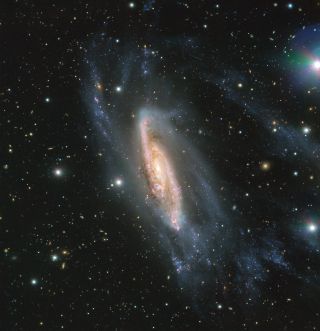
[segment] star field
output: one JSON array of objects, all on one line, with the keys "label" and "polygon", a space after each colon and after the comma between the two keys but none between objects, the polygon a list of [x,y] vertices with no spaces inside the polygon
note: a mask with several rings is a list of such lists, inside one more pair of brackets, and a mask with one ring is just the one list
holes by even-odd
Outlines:
[{"label": "star field", "polygon": [[[157,1],[6,1],[1,4],[0,25],[2,45],[0,56],[2,71],[0,88],[1,202],[0,214],[1,296],[0,330],[285,330],[319,330],[320,174],[320,101],[320,1]],[[143,146],[138,122],[146,113],[152,120],[152,130]],[[147,149],[153,144],[161,156],[153,160]]]}]

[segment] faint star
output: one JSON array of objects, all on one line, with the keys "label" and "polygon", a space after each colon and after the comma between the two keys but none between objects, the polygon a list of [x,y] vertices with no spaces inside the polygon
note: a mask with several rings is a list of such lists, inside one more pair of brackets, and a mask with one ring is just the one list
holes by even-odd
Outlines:
[{"label": "faint star", "polygon": [[52,254],[54,255],[51,255],[51,260],[54,262],[58,260],[58,256],[56,254]]},{"label": "faint star", "polygon": [[266,161],[262,161],[264,162],[261,162],[260,167],[261,170],[266,171],[270,170],[271,166],[270,162]]},{"label": "faint star", "polygon": [[38,282],[37,279],[33,278],[32,280],[31,278],[31,284],[33,285],[37,285]]}]

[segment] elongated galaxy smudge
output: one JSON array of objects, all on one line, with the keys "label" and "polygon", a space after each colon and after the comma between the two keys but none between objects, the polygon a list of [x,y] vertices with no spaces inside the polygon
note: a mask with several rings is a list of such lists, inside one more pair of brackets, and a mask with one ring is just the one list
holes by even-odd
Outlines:
[{"label": "elongated galaxy smudge", "polygon": [[182,203],[181,190],[179,185],[168,153],[157,138],[157,134],[154,130],[152,125],[154,120],[152,117],[142,117],[139,126],[141,142],[143,167],[147,182],[150,194],[156,201],[161,209],[168,219],[171,227],[178,231],[181,226]]}]

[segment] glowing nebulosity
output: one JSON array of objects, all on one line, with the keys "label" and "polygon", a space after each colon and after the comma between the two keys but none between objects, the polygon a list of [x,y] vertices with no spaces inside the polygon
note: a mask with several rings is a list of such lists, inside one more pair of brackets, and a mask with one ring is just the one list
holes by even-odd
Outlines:
[{"label": "glowing nebulosity", "polygon": [[182,200],[180,187],[176,178],[170,158],[166,150],[157,137],[152,125],[153,118],[149,117],[143,117],[140,122],[139,126],[143,161],[143,168],[144,168],[150,194],[154,198],[161,209],[168,219],[170,224],[175,230],[179,230],[181,226],[180,222],[182,211],[181,213]]}]

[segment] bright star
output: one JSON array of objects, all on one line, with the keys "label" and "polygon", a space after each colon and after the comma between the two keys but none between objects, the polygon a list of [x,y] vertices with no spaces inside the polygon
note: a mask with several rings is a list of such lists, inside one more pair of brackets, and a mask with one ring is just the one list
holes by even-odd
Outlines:
[{"label": "bright star", "polygon": [[62,169],[58,168],[57,167],[54,171],[55,176],[59,177],[62,176],[63,172],[62,173]]},{"label": "bright star", "polygon": [[311,129],[308,127],[303,127],[303,133],[306,135],[310,133]]},{"label": "bright star", "polygon": [[50,102],[50,98],[48,97],[46,97],[45,100],[46,103],[49,103]]},{"label": "bright star", "polygon": [[31,278],[31,284],[33,285],[37,285],[38,282],[37,279],[33,278],[32,280]]},{"label": "bright star", "polygon": [[122,186],[123,182],[123,180],[119,178],[115,180],[115,184],[118,186]]},{"label": "bright star", "polygon": [[315,60],[312,64],[313,69],[317,71],[319,71],[320,69],[320,60]]},{"label": "bright star", "polygon": [[317,230],[317,226],[313,223],[312,223],[308,225],[308,228],[309,232],[315,232]]},{"label": "bright star", "polygon": [[122,87],[120,86],[118,86],[115,88],[116,92],[120,93],[122,91]]}]

